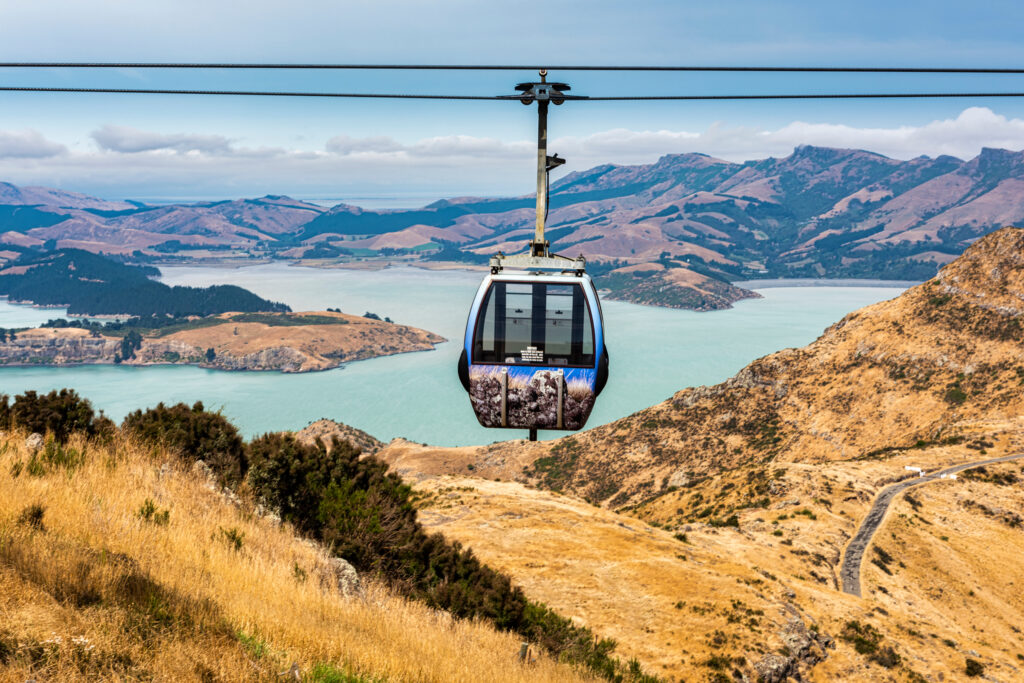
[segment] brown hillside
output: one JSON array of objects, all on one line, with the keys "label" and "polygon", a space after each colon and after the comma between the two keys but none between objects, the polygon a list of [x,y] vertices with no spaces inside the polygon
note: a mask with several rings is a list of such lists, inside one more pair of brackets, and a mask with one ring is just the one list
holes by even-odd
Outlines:
[{"label": "brown hillside", "polygon": [[[1024,678],[1024,605],[1019,588],[1024,579],[1017,559],[1024,554],[1024,469],[1017,460],[917,487],[897,497],[863,558],[860,599],[841,592],[837,574],[845,550],[883,486],[915,475],[905,468],[936,469],[1024,452],[1024,355],[1020,320],[1024,309],[1024,231],[1008,227],[982,239],[933,279],[894,299],[851,313],[806,348],[786,350],[756,361],[724,384],[683,390],[668,401],[605,426],[547,443],[512,441],[474,448],[443,449],[395,441],[379,453],[423,492],[424,521],[512,575],[530,595],[618,640],[622,653],[672,680],[940,681],[966,679],[969,660],[993,681]],[[823,634],[808,641],[803,628]]]},{"label": "brown hillside", "polygon": [[[521,483],[450,477],[425,477],[416,486],[422,495],[421,518],[427,526],[469,546],[482,560],[512,575],[531,598],[540,600],[619,644],[617,651],[667,680],[939,681],[964,679],[967,658],[979,662],[994,680],[1016,680],[1024,674],[1024,644],[1019,633],[1024,607],[1020,591],[1024,570],[1016,560],[1024,551],[1024,531],[1019,520],[1024,504],[1024,469],[1019,462],[993,466],[957,480],[926,485],[896,501],[864,562],[861,599],[838,591],[837,575],[842,551],[882,485],[905,475],[905,465],[941,466],[1021,451],[1024,439],[982,437],[973,442],[911,450],[880,459],[773,466],[767,473],[765,505],[735,493],[749,483],[747,467],[704,480],[678,497],[666,495],[629,516],[596,507],[577,498],[524,487]],[[871,642],[861,653],[853,622],[866,631]],[[979,457],[977,440],[987,445],[991,454]],[[715,510],[711,516],[687,519],[698,515],[706,507]],[[725,515],[736,515],[735,527],[722,521]]]},{"label": "brown hillside", "polygon": [[524,474],[509,467],[494,476],[521,477],[541,486],[574,493],[612,507],[633,505],[702,477],[750,463],[812,463],[854,459],[874,452],[950,440],[980,421],[1010,419],[1024,413],[1024,352],[1020,343],[1024,337],[1024,230],[1006,228],[983,238],[936,277],[894,299],[850,313],[806,348],[784,350],[757,360],[722,385],[681,390],[672,399],[612,423],[550,443],[523,445],[516,442],[480,449],[477,459],[518,464],[534,460]]}]

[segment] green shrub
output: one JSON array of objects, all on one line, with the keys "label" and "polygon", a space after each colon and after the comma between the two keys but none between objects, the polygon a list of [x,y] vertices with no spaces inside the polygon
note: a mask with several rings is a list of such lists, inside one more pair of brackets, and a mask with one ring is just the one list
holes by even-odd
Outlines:
[{"label": "green shrub", "polygon": [[954,405],[959,405],[964,403],[967,399],[967,395],[958,384],[948,389],[944,397],[947,402]]},{"label": "green shrub", "polygon": [[406,596],[450,613],[457,618],[484,618],[503,630],[513,631],[559,658],[584,665],[610,680],[649,680],[642,673],[634,675],[611,656],[615,641],[596,638],[589,629],[579,627],[542,604],[530,602],[508,577],[482,564],[472,552],[438,534],[428,534],[419,523],[411,499],[411,489],[395,475],[387,473],[387,465],[375,457],[363,458],[349,443],[333,439],[329,449],[320,441],[305,445],[290,434],[268,434],[251,441],[248,448],[249,471],[247,481],[257,496],[279,510],[282,518],[324,543],[362,573],[375,575]]},{"label": "green shrub", "polygon": [[882,638],[881,634],[870,624],[862,624],[857,621],[848,621],[840,635],[842,639],[850,643],[859,654],[868,655],[874,655],[878,650],[879,644]]},{"label": "green shrub", "polygon": [[244,444],[235,427],[220,414],[206,411],[202,403],[198,402],[191,407],[181,403],[169,407],[160,402],[155,408],[136,411],[128,415],[122,423],[122,430],[139,439],[170,450],[187,461],[204,460],[225,483],[239,483],[246,474],[247,466]]},{"label": "green shrub", "polygon": [[248,634],[240,629],[235,634],[237,639],[251,656],[255,659],[262,659],[268,652],[268,648],[265,641],[253,635]]},{"label": "green shrub", "polygon": [[169,522],[169,510],[159,511],[152,499],[147,498],[137,513],[139,517],[148,522],[156,524],[160,526],[166,526]]},{"label": "green shrub", "polygon": [[29,432],[37,432],[41,434],[51,434],[58,443],[64,444],[72,433],[79,432],[90,438],[95,437],[108,437],[113,434],[114,426],[112,422],[101,414],[96,415],[89,400],[79,397],[74,390],[60,389],[41,395],[34,391],[28,391],[15,397],[13,405],[9,405],[8,395],[0,396],[0,428],[7,429],[17,427]]},{"label": "green shrub", "polygon": [[347,673],[333,665],[328,663],[318,663],[313,666],[307,679],[312,683],[365,683],[370,680],[356,675]]},{"label": "green shrub", "polygon": [[896,668],[901,662],[901,656],[890,646],[883,646],[868,659],[888,669]]}]

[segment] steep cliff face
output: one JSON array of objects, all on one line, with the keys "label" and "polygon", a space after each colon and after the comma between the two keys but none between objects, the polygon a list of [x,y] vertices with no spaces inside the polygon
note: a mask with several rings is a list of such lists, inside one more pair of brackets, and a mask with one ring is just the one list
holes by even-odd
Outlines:
[{"label": "steep cliff face", "polygon": [[38,328],[17,333],[15,339],[0,343],[0,365],[37,365],[108,364],[119,362],[127,365],[194,364],[225,370],[271,370],[285,372],[303,372],[330,369],[347,362],[404,352],[430,350],[444,338],[420,329],[331,312],[293,314],[259,314],[261,323],[244,316],[227,314],[219,324],[195,327],[160,336],[160,329],[144,337],[132,356],[124,358],[120,338],[96,336],[86,330],[71,328]]},{"label": "steep cliff face", "polygon": [[119,340],[103,337],[94,337],[84,330],[37,329],[24,331],[17,334],[14,340],[9,339],[0,344],[0,365],[71,364],[100,363],[112,363],[116,351],[119,346]]}]

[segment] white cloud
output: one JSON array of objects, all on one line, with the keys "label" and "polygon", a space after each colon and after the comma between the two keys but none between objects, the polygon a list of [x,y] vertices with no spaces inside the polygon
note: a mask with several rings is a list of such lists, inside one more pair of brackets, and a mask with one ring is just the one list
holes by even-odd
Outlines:
[{"label": "white cloud", "polygon": [[394,139],[386,136],[377,136],[361,138],[353,138],[346,135],[339,135],[328,140],[325,147],[329,152],[339,155],[348,155],[362,153],[387,153],[401,151],[404,147]]},{"label": "white cloud", "polygon": [[[788,156],[796,146],[807,144],[832,147],[864,149],[896,158],[907,159],[922,155],[935,156],[946,154],[965,159],[975,157],[984,146],[1018,150],[1024,148],[1024,120],[1007,118],[983,107],[971,107],[953,119],[937,120],[921,126],[901,126],[890,128],[859,128],[842,124],[796,121],[774,130],[748,126],[730,126],[717,122],[703,131],[636,131],[623,128],[608,130],[585,136],[564,136],[550,140],[549,149],[569,159],[573,168],[580,169],[603,163],[650,163],[666,153],[699,152],[737,162],[774,156]],[[339,136],[327,141],[326,149],[330,154],[371,159],[378,164],[406,164],[426,160],[453,162],[460,159],[484,165],[498,160],[529,159],[535,149],[533,140],[508,142],[490,138],[463,136],[442,136],[405,144],[386,136],[359,138]]]},{"label": "white cloud", "polygon": [[354,138],[344,135],[331,138],[326,144],[327,151],[340,156],[365,155],[380,157],[391,157],[396,160],[406,160],[412,157],[426,158],[467,157],[490,159],[498,157],[504,158],[529,154],[536,143],[520,142],[507,143],[493,138],[483,138],[461,135],[441,136],[423,139],[411,144],[403,144],[391,137],[381,136]]},{"label": "white cloud", "polygon": [[123,126],[105,125],[90,135],[103,150],[123,153],[135,153],[155,151],[172,151],[180,153],[195,152],[210,154],[224,154],[232,151],[231,144],[228,138],[218,135],[178,134],[163,134],[140,130]]},{"label": "white cloud", "polygon": [[[151,132],[107,124],[92,134],[100,149],[87,145],[67,149],[35,132],[0,133],[0,178],[19,184],[41,184],[94,193],[111,198],[176,196],[235,197],[274,193],[324,197],[408,195],[456,196],[525,194],[532,191],[535,142],[460,135],[439,136],[406,143],[384,135],[358,138],[341,135],[332,137],[319,149],[240,146],[225,136]],[[955,117],[913,126],[859,128],[842,124],[796,121],[775,129],[714,124],[702,131],[613,129],[588,135],[552,139],[549,149],[569,160],[560,173],[607,163],[633,164],[651,163],[668,153],[701,152],[734,161],[786,156],[799,144],[866,149],[897,158],[946,154],[969,160],[985,146],[1024,150],[1024,120],[1004,116],[985,108],[968,108]]]},{"label": "white cloud", "polygon": [[862,149],[905,160],[922,155],[935,156],[946,154],[965,159],[975,157],[984,146],[1017,150],[1024,149],[1024,120],[1007,118],[983,107],[970,107],[956,118],[933,121],[921,126],[901,126],[893,128],[858,128],[847,125],[796,121],[774,131],[755,127],[730,127],[718,122],[702,132],[672,131],[634,131],[618,129],[583,137],[564,137],[552,141],[551,148],[590,161],[629,163],[646,163],[665,153],[701,152],[733,161],[743,161],[771,156],[787,156],[797,146],[805,144],[833,147]]},{"label": "white cloud", "polygon": [[0,158],[43,159],[60,155],[65,153],[67,149],[64,145],[48,140],[38,132],[33,130],[26,130],[21,132],[5,131],[0,131]]}]

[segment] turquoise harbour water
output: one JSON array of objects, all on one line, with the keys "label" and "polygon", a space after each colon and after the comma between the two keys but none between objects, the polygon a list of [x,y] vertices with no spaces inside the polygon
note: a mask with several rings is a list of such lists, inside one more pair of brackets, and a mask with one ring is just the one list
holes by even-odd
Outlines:
[{"label": "turquoise harbour water", "polygon": [[[268,298],[286,303],[297,311],[338,307],[355,315],[368,311],[435,332],[451,340],[432,351],[377,358],[318,373],[224,372],[185,366],[122,367],[110,366],[0,368],[0,393],[12,394],[72,387],[117,421],[130,411],[162,402],[201,401],[209,408],[221,409],[247,437],[269,431],[299,429],[322,416],[358,427],[385,441],[398,436],[439,446],[479,444],[526,436],[522,430],[490,430],[479,427],[455,372],[467,311],[482,274],[473,272],[393,268],[378,271],[322,270],[270,264],[237,269],[177,267],[163,269],[163,282],[174,285],[238,284]],[[761,289],[762,299],[741,301],[731,310],[701,313],[603,301],[611,366],[610,378],[587,425],[603,424],[661,401],[684,387],[721,382],[754,359],[783,348],[806,345],[849,311],[899,295],[903,287],[827,286],[773,287]],[[30,326],[64,314],[60,309],[39,310],[0,302],[0,327]],[[541,438],[555,438],[562,433],[542,431]]]}]

